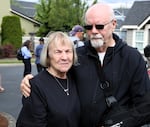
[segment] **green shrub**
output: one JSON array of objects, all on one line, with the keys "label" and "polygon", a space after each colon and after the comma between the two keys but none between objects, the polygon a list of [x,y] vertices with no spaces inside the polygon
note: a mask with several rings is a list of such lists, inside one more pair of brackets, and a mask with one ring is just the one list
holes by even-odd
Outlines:
[{"label": "green shrub", "polygon": [[16,50],[17,49],[22,45],[22,32],[21,25],[19,17],[15,16],[4,16],[2,20],[1,31],[2,41],[2,45],[7,44],[12,44]]}]

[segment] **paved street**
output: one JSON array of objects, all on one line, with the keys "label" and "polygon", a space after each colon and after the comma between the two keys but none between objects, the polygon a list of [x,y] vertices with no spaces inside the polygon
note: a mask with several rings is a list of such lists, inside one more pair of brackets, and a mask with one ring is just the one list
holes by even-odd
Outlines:
[{"label": "paved street", "polygon": [[[5,88],[5,91],[2,93],[0,93],[0,112],[3,112],[10,115],[16,119],[21,108],[21,101],[20,84],[21,80],[23,76],[23,72],[24,68],[23,64],[13,65],[1,65],[0,63],[0,70],[1,80],[0,84]],[[35,65],[33,63],[32,68],[32,74],[36,74],[37,73]]]}]

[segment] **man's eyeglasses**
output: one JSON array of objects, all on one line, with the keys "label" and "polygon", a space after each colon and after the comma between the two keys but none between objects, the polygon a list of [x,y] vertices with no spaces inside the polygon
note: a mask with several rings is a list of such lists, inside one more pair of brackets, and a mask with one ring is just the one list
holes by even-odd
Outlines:
[{"label": "man's eyeglasses", "polygon": [[[100,30],[105,29],[103,28],[114,20],[111,20],[111,21],[107,23],[102,25],[103,24],[95,24],[95,28],[98,30]],[[83,27],[87,30],[92,30],[93,26],[94,25],[86,25]]]}]

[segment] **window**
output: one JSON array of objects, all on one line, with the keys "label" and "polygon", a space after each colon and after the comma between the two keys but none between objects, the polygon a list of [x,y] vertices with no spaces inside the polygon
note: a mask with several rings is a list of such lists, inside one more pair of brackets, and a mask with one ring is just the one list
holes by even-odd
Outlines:
[{"label": "window", "polygon": [[144,32],[142,31],[136,31],[135,38],[135,44],[137,48],[139,51],[143,51],[144,37]]}]

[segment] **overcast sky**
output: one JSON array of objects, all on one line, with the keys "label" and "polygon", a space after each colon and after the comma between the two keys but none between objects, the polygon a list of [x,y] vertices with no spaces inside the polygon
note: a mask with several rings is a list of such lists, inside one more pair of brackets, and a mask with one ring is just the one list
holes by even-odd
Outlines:
[{"label": "overcast sky", "polygon": [[[113,8],[118,7],[131,7],[133,3],[135,0],[99,0],[97,1],[101,2],[99,1],[109,3],[111,5],[112,5]],[[34,2],[38,2],[38,0],[21,0],[23,1]],[[95,0],[85,0],[90,4]],[[137,1],[138,0],[136,0],[136,1]]]}]

